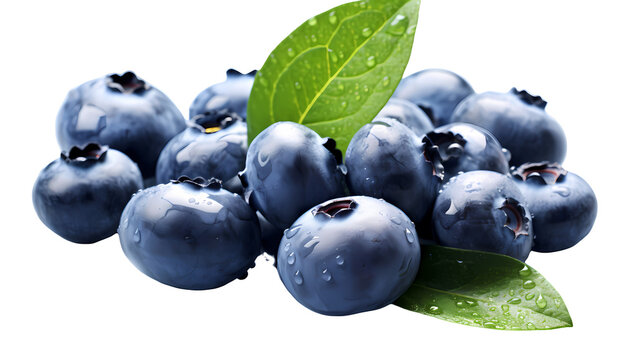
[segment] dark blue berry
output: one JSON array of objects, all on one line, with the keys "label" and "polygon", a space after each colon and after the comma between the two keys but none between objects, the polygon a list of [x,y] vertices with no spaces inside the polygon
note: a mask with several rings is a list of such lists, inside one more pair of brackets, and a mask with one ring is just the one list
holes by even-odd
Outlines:
[{"label": "dark blue berry", "polygon": [[208,112],[225,110],[235,112],[245,120],[248,100],[253,83],[256,71],[243,74],[233,69],[227,71],[227,78],[224,82],[215,84],[202,91],[194,100],[190,107],[189,114],[190,118]]},{"label": "dark blue berry", "polygon": [[255,259],[261,253],[260,230],[256,214],[240,196],[222,189],[219,181],[212,182],[197,178],[193,180],[183,176],[177,180],[145,189],[134,196],[123,211],[118,231],[122,248],[126,256],[141,272],[162,283],[179,288],[197,290],[220,287],[238,278],[246,278],[248,269],[254,266]]},{"label": "dark blue berry", "polygon": [[58,114],[56,125],[58,142],[62,149],[68,149],[74,146],[82,146],[87,143],[94,142],[107,145],[128,155],[139,167],[146,183],[153,183],[157,157],[167,142],[186,127],[184,119],[180,112],[167,96],[141,79],[131,72],[127,72],[122,75],[113,74],[87,82],[70,91]]},{"label": "dark blue berry", "polygon": [[435,126],[440,126],[448,123],[455,108],[460,102],[468,96],[474,93],[472,87],[460,76],[450,71],[439,69],[427,69],[415,73],[403,79],[398,86],[393,96],[399,98],[405,99],[419,106],[430,118]]},{"label": "dark blue berry", "polygon": [[329,138],[322,139],[317,133],[302,125],[292,122],[279,122],[273,124],[260,133],[249,146],[246,161],[246,168],[240,175],[250,205],[261,212],[268,221],[281,229],[287,228],[305,211],[315,205],[327,200],[345,195],[344,178],[341,168],[341,152],[335,148],[335,141]]},{"label": "dark blue berry", "polygon": [[419,221],[431,208],[435,199],[441,179],[440,174],[436,173],[435,164],[425,157],[424,148],[419,138],[409,128],[397,121],[386,118],[381,118],[363,126],[353,137],[346,151],[347,182],[352,194],[381,198],[400,208],[414,221]]},{"label": "dark blue berry", "polygon": [[509,176],[486,170],[480,170],[461,174],[451,178],[444,186],[437,198],[433,212],[433,221],[435,234],[440,245],[451,247],[485,251],[508,255],[523,261],[527,258],[532,246],[533,233],[531,215],[527,208],[522,194]]},{"label": "dark blue berry", "polygon": [[374,119],[376,120],[379,118],[392,118],[407,126],[411,130],[418,136],[422,137],[423,136],[434,128],[430,118],[416,105],[406,100],[399,98],[391,98]]},{"label": "dark blue berry", "polygon": [[488,92],[471,96],[458,105],[451,118],[451,122],[465,122],[477,125],[490,131],[501,144],[511,152],[510,165],[517,166],[524,163],[546,161],[562,163],[566,154],[566,138],[561,127],[545,110],[546,103],[542,98],[530,95],[525,91],[518,91],[514,88],[507,93]]},{"label": "dark blue berry", "polygon": [[35,210],[43,223],[61,237],[76,243],[93,243],[106,238],[116,233],[121,213],[132,195],[143,186],[140,170],[127,156],[117,150],[91,143],[82,148],[74,147],[68,152],[63,152],[60,158],[50,163],[39,175],[33,188],[32,197]]},{"label": "dark blue berry", "polygon": [[277,266],[281,280],[298,302],[316,312],[328,315],[346,315],[378,309],[393,302],[409,288],[417,273],[420,262],[420,249],[413,223],[401,210],[383,200],[360,196],[335,199],[316,206],[304,213],[284,234],[278,251]]},{"label": "dark blue berry", "polygon": [[247,126],[236,113],[218,112],[210,112],[196,116],[190,120],[188,128],[170,140],[161,153],[157,162],[156,177],[156,183],[166,183],[183,175],[188,177],[217,178],[224,182],[224,187],[232,192],[237,189],[230,189],[226,184],[238,182],[237,173],[244,169],[247,149]]},{"label": "dark blue berry", "polygon": [[512,172],[514,180],[524,195],[533,218],[534,243],[532,249],[539,252],[552,252],[566,249],[575,245],[589,233],[597,215],[597,199],[590,186],[580,176],[566,171],[559,164],[543,162],[524,164]]}]

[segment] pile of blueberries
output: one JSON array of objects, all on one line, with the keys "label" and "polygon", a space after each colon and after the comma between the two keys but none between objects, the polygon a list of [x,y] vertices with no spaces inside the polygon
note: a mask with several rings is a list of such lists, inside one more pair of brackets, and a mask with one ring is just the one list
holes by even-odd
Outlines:
[{"label": "pile of blueberries", "polygon": [[344,315],[377,309],[393,302],[407,290],[418,272],[423,243],[500,253],[524,261],[531,251],[552,252],[572,247],[588,234],[594,222],[598,205],[593,191],[582,178],[560,167],[566,153],[566,140],[561,126],[545,112],[546,101],[523,91],[476,93],[463,78],[447,70],[427,69],[404,78],[381,112],[353,136],[344,157],[332,138],[323,138],[300,123],[274,122],[247,145],[246,109],[255,74],[229,70],[226,82],[213,85],[198,95],[190,107],[188,123],[167,96],[132,73],[115,74],[90,81],[70,91],[56,119],[57,140],[64,151],[39,174],[33,189],[33,204],[42,222],[61,237],[76,243],[94,243],[118,232],[124,254],[142,272],[161,283],[184,289],[213,289],[245,276],[263,251],[275,257],[277,270],[288,291],[303,305],[321,314]]}]

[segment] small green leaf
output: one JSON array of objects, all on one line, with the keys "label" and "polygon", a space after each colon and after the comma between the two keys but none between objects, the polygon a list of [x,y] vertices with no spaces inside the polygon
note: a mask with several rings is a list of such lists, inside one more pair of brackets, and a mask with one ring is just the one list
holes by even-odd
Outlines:
[{"label": "small green leaf", "polygon": [[533,268],[511,257],[485,252],[448,248],[430,245],[422,249],[422,262],[416,279],[408,291],[396,301],[396,306],[449,321],[472,326],[508,330],[523,330],[552,329],[572,326],[572,320],[561,297],[551,284]]},{"label": "small green leaf", "polygon": [[249,143],[259,133],[274,122],[291,121],[306,125],[323,137],[334,137],[340,150],[345,151],[354,133],[362,126],[371,121],[392,95],[402,76],[409,59],[414,38],[420,0],[367,0],[342,5],[309,19],[295,30],[275,48],[257,74],[249,99],[247,119]]}]

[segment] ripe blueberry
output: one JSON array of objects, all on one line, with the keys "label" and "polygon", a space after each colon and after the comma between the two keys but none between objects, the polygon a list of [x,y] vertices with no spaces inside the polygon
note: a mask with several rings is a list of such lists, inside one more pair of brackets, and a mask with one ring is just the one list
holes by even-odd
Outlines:
[{"label": "ripe blueberry", "polygon": [[381,198],[400,208],[414,221],[419,221],[431,208],[436,196],[441,179],[436,171],[436,165],[425,157],[421,141],[409,128],[397,121],[386,118],[380,118],[363,126],[353,137],[346,151],[347,182],[352,194]]},{"label": "ripe blueberry", "polygon": [[247,147],[247,126],[237,114],[215,111],[198,115],[191,119],[188,128],[170,140],[161,153],[157,162],[156,177],[156,183],[166,183],[183,175],[191,178],[200,177],[208,179],[215,178],[222,180],[225,188],[231,191],[237,190],[226,185],[238,182],[237,173],[244,169]]},{"label": "ripe blueberry", "polygon": [[407,126],[411,130],[418,136],[423,136],[434,128],[430,118],[416,105],[406,100],[399,98],[391,98],[378,114],[375,118],[375,120],[382,118],[392,118]]},{"label": "ripe blueberry", "polygon": [[456,106],[465,98],[474,93],[472,87],[460,76],[450,71],[439,69],[427,69],[415,73],[403,79],[399,84],[393,96],[397,98],[405,99],[419,106],[430,118],[435,126],[440,126],[449,123],[449,120]]},{"label": "ripe blueberry", "polygon": [[190,107],[189,112],[190,118],[206,112],[225,110],[235,112],[245,120],[248,100],[253,83],[256,71],[243,74],[233,69],[227,71],[227,77],[226,81],[212,85],[201,92],[194,100]]},{"label": "ripe blueberry", "polygon": [[68,149],[74,146],[81,146],[90,142],[94,142],[107,145],[128,155],[139,167],[146,183],[153,184],[157,157],[167,142],[186,127],[184,119],[180,112],[167,96],[141,79],[131,72],[127,72],[122,75],[113,74],[87,82],[71,90],[68,94],[58,114],[56,125],[58,143],[62,149]]},{"label": "ripe blueberry", "polygon": [[341,161],[341,152],[335,148],[335,141],[329,138],[322,139],[317,133],[302,125],[292,122],[277,122],[268,127],[255,138],[248,148],[245,170],[239,175],[246,191],[246,196],[251,206],[260,211],[269,222],[281,229],[285,229],[305,211],[311,207],[324,201],[345,195],[344,177],[340,167]]},{"label": "ripe blueberry", "polygon": [[546,102],[538,96],[533,96],[525,91],[519,91],[514,88],[507,93],[501,93],[489,92],[473,95],[460,103],[452,115],[451,122],[465,122],[477,125],[490,131],[502,145],[510,151],[512,155],[509,165],[516,166],[524,163],[546,161],[562,163],[566,154],[566,138],[560,125],[550,116],[545,111]]},{"label": "ripe blueberry", "polygon": [[40,172],[32,191],[33,204],[38,216],[45,225],[61,237],[76,243],[93,243],[113,235],[116,231],[119,223],[120,215],[133,193],[144,186],[139,168],[125,154],[105,146],[91,143],[82,148],[72,147],[70,151],[61,153],[60,158],[52,162]]},{"label": "ripe blueberry", "polygon": [[436,200],[433,215],[434,230],[440,245],[451,247],[485,251],[508,255],[523,261],[527,258],[532,246],[533,233],[531,215],[525,204],[522,194],[509,176],[486,170],[478,170],[464,173],[451,178],[444,186]]},{"label": "ripe blueberry", "polygon": [[282,282],[299,303],[316,312],[328,315],[346,315],[378,309],[393,302],[409,288],[417,273],[420,262],[420,249],[413,223],[402,211],[385,201],[362,196],[335,199],[316,206],[306,212],[285,232],[278,250],[277,268]]},{"label": "ripe blueberry", "polygon": [[126,256],[141,272],[162,283],[179,288],[197,290],[220,287],[237,278],[246,278],[248,269],[252,267],[261,250],[259,223],[255,213],[240,196],[222,189],[219,181],[206,181],[201,178],[191,179],[183,177],[168,183],[148,188],[136,194],[124,209],[118,231],[122,248]]},{"label": "ripe blueberry", "polygon": [[532,249],[539,252],[552,252],[566,249],[575,245],[589,233],[597,215],[597,202],[596,197],[590,186],[580,176],[566,171],[559,164],[543,162],[524,164],[512,172],[514,180],[524,195],[528,206],[533,216],[533,223],[534,241]]}]

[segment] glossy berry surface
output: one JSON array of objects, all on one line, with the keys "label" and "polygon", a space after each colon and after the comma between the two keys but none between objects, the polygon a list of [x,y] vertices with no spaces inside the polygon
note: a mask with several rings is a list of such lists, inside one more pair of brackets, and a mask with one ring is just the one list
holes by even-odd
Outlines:
[{"label": "glossy berry surface", "polygon": [[170,140],[161,153],[157,162],[156,177],[156,182],[160,184],[184,176],[192,178],[201,177],[206,179],[217,178],[224,182],[224,187],[231,190],[225,185],[229,182],[234,182],[238,180],[237,173],[244,169],[247,149],[247,126],[236,113],[212,112],[195,116],[190,120],[188,128]]},{"label": "glossy berry surface", "polygon": [[427,69],[415,73],[401,80],[393,96],[394,97],[407,100],[419,106],[431,119],[435,126],[440,126],[449,123],[452,114],[456,106],[464,99],[475,92],[466,80],[451,71],[439,69]]},{"label": "glossy berry surface", "polygon": [[122,75],[113,74],[87,82],[71,90],[68,94],[57,116],[56,127],[58,142],[62,149],[68,149],[74,146],[81,146],[90,142],[94,142],[107,145],[128,155],[139,167],[146,183],[153,183],[157,158],[167,142],[186,127],[184,118],[169,98],[159,90],[151,86],[131,72],[127,72]]},{"label": "glossy berry surface", "polygon": [[341,164],[341,152],[335,148],[335,141],[329,138],[322,139],[317,133],[302,125],[292,122],[279,122],[273,124],[260,133],[249,146],[246,161],[246,168],[240,175],[250,205],[261,212],[268,221],[280,229],[285,229],[305,211],[315,205],[327,200],[339,197],[344,195],[344,176],[339,165]]},{"label": "glossy berry surface", "polygon": [[316,312],[328,315],[346,315],[378,309],[393,302],[409,288],[417,273],[420,262],[420,249],[413,224],[403,212],[385,201],[362,196],[335,199],[316,206],[306,212],[285,232],[279,247],[277,265],[282,282],[299,303]]},{"label": "glossy berry surface", "polygon": [[527,258],[532,246],[533,234],[531,216],[522,194],[509,176],[486,170],[478,170],[464,173],[451,178],[444,186],[437,198],[433,212],[433,221],[435,234],[440,245],[451,247],[485,251],[508,255],[523,261]]},{"label": "glossy berry surface", "polygon": [[511,152],[510,166],[518,166],[524,163],[546,161],[562,163],[566,154],[566,138],[561,127],[550,115],[545,112],[546,102],[540,97],[531,95],[524,91],[519,91],[514,88],[507,93],[488,92],[471,96],[458,105],[451,118],[451,122],[467,122],[489,130],[503,146]]},{"label": "glossy berry surface", "polygon": [[396,120],[405,125],[418,136],[422,137],[427,133],[434,129],[431,119],[416,105],[406,100],[399,98],[391,98],[374,119],[376,120],[379,118],[391,118]]},{"label": "glossy berry surface", "polygon": [[126,256],[141,272],[162,283],[179,288],[197,290],[220,287],[238,278],[245,278],[261,251],[259,224],[255,213],[240,196],[221,189],[219,182],[211,182],[200,179],[181,178],[176,181],[148,188],[136,194],[127,205],[122,215],[118,231],[122,248]]},{"label": "glossy berry surface", "polygon": [[550,252],[562,250],[572,247],[585,237],[591,230],[597,215],[597,199],[591,187],[578,175],[568,172],[557,164],[544,162],[524,164],[512,172],[514,180],[524,195],[529,209],[533,216],[534,241],[532,249],[539,252]]},{"label": "glossy berry surface", "polygon": [[442,166],[444,174],[444,179],[448,179],[460,172],[466,172],[476,170],[488,170],[505,174],[509,172],[508,159],[510,155],[488,131],[474,125],[465,123],[452,123],[437,128],[426,135],[423,140],[426,152],[430,158],[436,158],[435,163]]},{"label": "glossy berry surface", "polygon": [[143,186],[142,176],[136,164],[119,151],[95,144],[89,144],[83,148],[74,147],[68,152],[62,153],[60,158],[52,162],[41,171],[33,187],[32,198],[34,207],[41,221],[50,229],[67,240],[77,243],[93,243],[106,238],[116,233],[121,213],[132,195]]},{"label": "glossy berry surface", "polygon": [[392,119],[382,118],[364,125],[353,137],[346,151],[347,183],[352,194],[381,198],[400,208],[414,221],[419,221],[431,208],[436,196],[441,179],[437,173],[433,163],[425,157],[423,146],[419,138],[406,126]]},{"label": "glossy berry surface", "polygon": [[272,256],[276,256],[278,249],[283,233],[283,231],[272,224],[258,211],[256,213],[258,218],[261,231],[261,241],[264,252]]},{"label": "glossy berry surface", "polygon": [[235,112],[245,120],[248,100],[253,83],[256,71],[243,74],[233,69],[229,69],[226,74],[227,78],[224,82],[215,84],[207,88],[197,95],[190,107],[189,112],[190,118],[208,112],[225,110],[231,112]]}]

